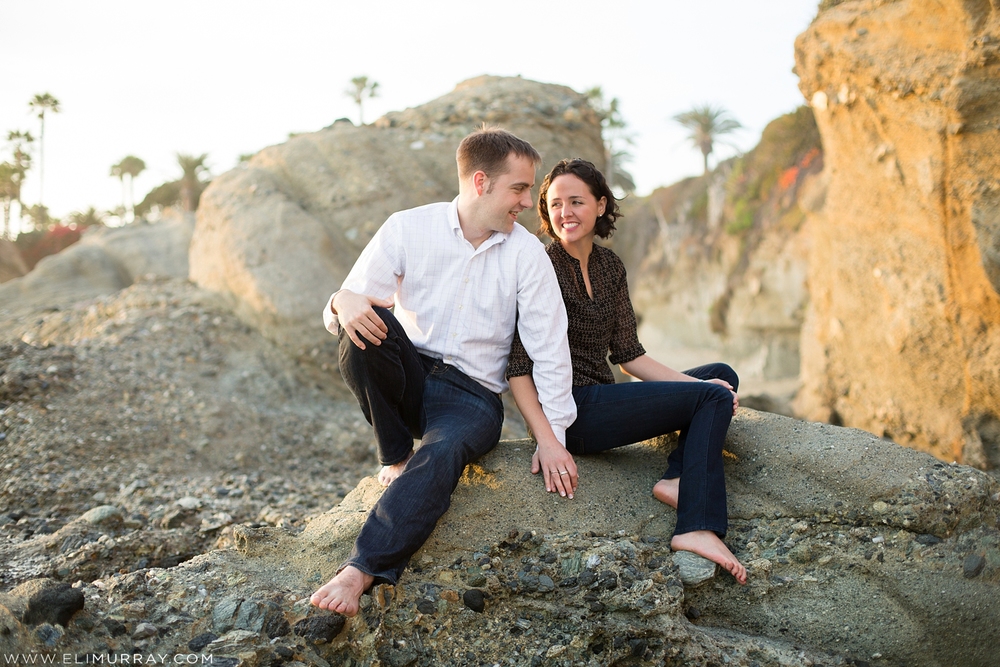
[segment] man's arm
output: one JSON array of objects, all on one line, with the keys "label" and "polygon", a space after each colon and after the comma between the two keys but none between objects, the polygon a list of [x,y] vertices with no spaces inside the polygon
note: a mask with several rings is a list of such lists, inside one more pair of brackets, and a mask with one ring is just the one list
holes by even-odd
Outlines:
[{"label": "man's arm", "polygon": [[397,220],[391,216],[376,233],[361,254],[345,280],[341,289],[334,293],[324,308],[323,316],[326,329],[336,334],[339,327],[343,327],[354,344],[365,350],[365,340],[378,346],[386,336],[387,328],[372,308],[378,306],[389,308],[393,305],[392,296],[398,287],[398,278],[403,272],[403,257]]}]

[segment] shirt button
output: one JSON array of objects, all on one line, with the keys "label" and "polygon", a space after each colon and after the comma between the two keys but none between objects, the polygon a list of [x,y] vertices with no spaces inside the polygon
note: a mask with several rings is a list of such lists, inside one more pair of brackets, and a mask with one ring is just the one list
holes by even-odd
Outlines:
[{"label": "shirt button", "polygon": [[468,279],[467,277],[463,279],[463,282],[468,283],[469,281],[469,277]]}]

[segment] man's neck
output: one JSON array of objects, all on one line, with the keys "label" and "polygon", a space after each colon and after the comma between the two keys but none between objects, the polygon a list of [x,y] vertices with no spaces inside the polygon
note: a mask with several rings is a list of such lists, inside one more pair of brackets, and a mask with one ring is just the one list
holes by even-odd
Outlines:
[{"label": "man's neck", "polygon": [[475,217],[469,206],[464,206],[460,197],[457,209],[460,228],[465,239],[476,249],[492,235],[492,230],[484,229],[482,225],[478,225]]}]

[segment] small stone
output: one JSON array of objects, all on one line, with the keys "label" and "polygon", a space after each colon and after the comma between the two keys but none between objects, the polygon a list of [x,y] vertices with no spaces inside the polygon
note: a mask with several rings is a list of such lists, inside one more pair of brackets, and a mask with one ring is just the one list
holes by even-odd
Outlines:
[{"label": "small stone", "polygon": [[236,598],[224,598],[218,602],[213,609],[212,616],[213,629],[217,632],[224,633],[233,628],[235,624],[234,617],[243,600]]},{"label": "small stone", "polygon": [[420,613],[425,614],[434,614],[437,610],[436,603],[432,600],[426,599],[422,599],[417,605],[417,609]]},{"label": "small stone", "polygon": [[200,634],[190,640],[187,645],[189,650],[196,654],[208,645],[217,639],[219,636],[211,632],[206,632],[201,634]]},{"label": "small stone", "polygon": [[91,509],[84,513],[79,519],[94,525],[99,525],[109,521],[121,521],[123,518],[122,510],[117,507],[110,505],[103,505]]},{"label": "small stone", "polygon": [[62,629],[47,623],[44,623],[35,628],[35,635],[45,646],[54,647],[62,637],[64,633]]},{"label": "small stone", "polygon": [[715,563],[692,552],[686,551],[676,551],[673,556],[673,562],[678,568],[681,581],[688,587],[696,587],[711,579],[715,576],[717,567]]},{"label": "small stone", "polygon": [[185,510],[195,510],[201,508],[201,502],[198,498],[191,496],[184,496],[176,501],[177,506]]},{"label": "small stone", "polygon": [[916,537],[915,540],[917,543],[925,545],[934,545],[942,542],[942,539],[934,535],[930,534],[921,534]]},{"label": "small stone", "polygon": [[965,559],[963,563],[963,576],[970,579],[975,577],[982,573],[986,562],[984,556],[977,554],[970,554]]},{"label": "small stone", "polygon": [[888,506],[885,502],[881,501],[876,501],[872,506],[874,511],[879,513],[883,513],[888,510]]},{"label": "small stone", "polygon": [[596,576],[591,570],[586,570],[581,572],[577,579],[580,586],[585,587],[592,585],[596,580]]},{"label": "small stone", "polygon": [[440,597],[445,600],[449,602],[458,602],[459,598],[457,591],[446,589],[441,592]]},{"label": "small stone", "polygon": [[137,640],[156,636],[158,633],[156,626],[150,623],[142,623],[138,624],[132,634],[132,639]]},{"label": "small stone", "polygon": [[546,575],[540,575],[538,578],[538,592],[549,592],[554,590],[555,585],[552,579]]},{"label": "small stone", "polygon": [[45,623],[66,626],[73,615],[84,607],[84,595],[81,590],[72,588],[69,583],[55,583],[50,580],[42,579],[25,582],[11,591],[13,595],[27,597],[27,604],[22,620],[24,624],[31,626]]},{"label": "small stone", "polygon": [[690,606],[685,612],[686,617],[690,620],[697,620],[701,615],[700,609],[694,606]]},{"label": "small stone", "polygon": [[485,607],[485,597],[483,591],[476,589],[468,589],[463,595],[463,602],[465,606],[475,612],[480,613],[484,611]]},{"label": "small stone", "polygon": [[330,643],[343,629],[347,620],[341,615],[316,615],[300,620],[294,627],[294,633],[316,644]]},{"label": "small stone", "polygon": [[234,627],[237,629],[247,630],[253,632],[259,632],[263,628],[265,617],[265,608],[259,603],[252,600],[246,600],[240,605]]}]

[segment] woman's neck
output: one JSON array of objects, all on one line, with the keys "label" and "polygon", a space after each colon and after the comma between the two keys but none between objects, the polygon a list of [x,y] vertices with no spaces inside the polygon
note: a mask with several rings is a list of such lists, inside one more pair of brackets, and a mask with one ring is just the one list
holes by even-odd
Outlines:
[{"label": "woman's neck", "polygon": [[559,241],[567,254],[574,258],[583,265],[585,265],[592,251],[594,243],[592,235],[585,238],[569,243]]}]

